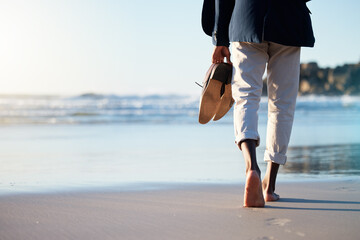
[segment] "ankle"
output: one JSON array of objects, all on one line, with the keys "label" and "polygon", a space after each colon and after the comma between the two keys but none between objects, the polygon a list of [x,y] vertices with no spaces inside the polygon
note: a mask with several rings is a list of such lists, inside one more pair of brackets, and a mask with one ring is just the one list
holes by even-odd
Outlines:
[{"label": "ankle", "polygon": [[263,191],[268,194],[273,194],[274,192],[271,187],[267,186],[268,187],[263,188]]},{"label": "ankle", "polygon": [[269,185],[267,179],[266,181],[266,177],[262,182],[262,187],[264,192],[268,192],[269,190]]},{"label": "ankle", "polygon": [[264,192],[270,194],[272,194],[274,192],[274,188],[275,187],[271,186],[271,183],[268,175],[266,174],[263,181],[262,182],[262,187]]},{"label": "ankle", "polygon": [[261,172],[259,167],[255,167],[253,168],[246,168],[246,174],[247,176],[250,171],[254,171],[257,172],[257,173],[261,179]]}]

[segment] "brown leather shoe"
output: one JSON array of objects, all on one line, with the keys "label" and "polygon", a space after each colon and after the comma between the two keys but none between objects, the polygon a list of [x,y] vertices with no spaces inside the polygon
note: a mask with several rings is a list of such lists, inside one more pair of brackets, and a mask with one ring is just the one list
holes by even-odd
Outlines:
[{"label": "brown leather shoe", "polygon": [[222,78],[223,86],[222,84],[221,95],[221,100],[213,120],[216,121],[222,118],[231,108],[234,102],[233,98],[232,97],[231,83],[232,75],[232,66],[229,64],[224,65],[226,66],[221,66],[225,68],[221,71],[225,71],[225,73],[221,73],[225,76]]},{"label": "brown leather shoe", "polygon": [[231,84],[232,66],[228,64],[224,63],[218,64],[212,64],[206,74],[203,84],[203,89],[202,94],[200,99],[199,114],[199,123],[204,124],[208,123],[211,119],[218,120],[226,114],[231,107],[233,103],[231,92]]}]

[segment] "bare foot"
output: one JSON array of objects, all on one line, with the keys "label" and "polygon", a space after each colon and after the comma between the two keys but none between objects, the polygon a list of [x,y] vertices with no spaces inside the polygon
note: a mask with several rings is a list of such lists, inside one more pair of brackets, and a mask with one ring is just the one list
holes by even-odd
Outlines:
[{"label": "bare foot", "polygon": [[275,184],[278,170],[280,165],[272,162],[269,162],[268,164],[266,173],[264,179],[262,183],[262,186],[264,198],[265,202],[276,201],[280,199],[280,196],[279,195],[275,193]]},{"label": "bare foot", "polygon": [[254,170],[250,170],[247,174],[244,197],[244,207],[264,207],[265,203],[263,195],[262,188],[261,180],[258,173]]},{"label": "bare foot", "polygon": [[277,201],[281,198],[280,197],[278,194],[274,193],[268,193],[265,191],[263,192],[264,198],[264,200],[267,202],[273,201]]},{"label": "bare foot", "polygon": [[273,188],[270,188],[265,180],[266,180],[266,177],[262,183],[263,192],[264,200],[267,202],[273,201],[277,201],[281,198],[280,197],[279,195],[275,193]]}]

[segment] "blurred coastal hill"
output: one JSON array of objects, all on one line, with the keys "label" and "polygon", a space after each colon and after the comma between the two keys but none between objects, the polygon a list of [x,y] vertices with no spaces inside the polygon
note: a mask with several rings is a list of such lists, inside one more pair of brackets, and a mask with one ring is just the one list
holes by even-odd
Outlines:
[{"label": "blurred coastal hill", "polygon": [[[334,68],[327,67],[325,68],[320,68],[316,62],[310,62],[301,64],[300,77],[299,95],[327,95],[331,96],[344,95],[360,95],[360,62],[355,64],[345,64],[341,66],[337,66]],[[263,93],[266,94],[267,90],[266,86],[266,82],[264,82],[264,86]]]}]

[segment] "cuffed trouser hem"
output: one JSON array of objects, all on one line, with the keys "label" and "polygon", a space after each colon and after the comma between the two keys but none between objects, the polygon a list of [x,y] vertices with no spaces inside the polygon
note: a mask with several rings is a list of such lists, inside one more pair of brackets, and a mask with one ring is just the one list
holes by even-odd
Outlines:
[{"label": "cuffed trouser hem", "polygon": [[273,153],[266,151],[265,152],[264,157],[264,161],[267,162],[273,162],[278,164],[283,165],[286,163],[287,157],[286,155],[279,153]]},{"label": "cuffed trouser hem", "polygon": [[251,139],[256,141],[256,147],[258,147],[260,143],[260,138],[258,133],[252,132],[241,132],[243,133],[238,133],[238,134],[235,139],[235,143],[241,148],[239,145],[239,143],[247,139]]}]

